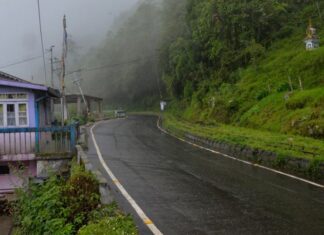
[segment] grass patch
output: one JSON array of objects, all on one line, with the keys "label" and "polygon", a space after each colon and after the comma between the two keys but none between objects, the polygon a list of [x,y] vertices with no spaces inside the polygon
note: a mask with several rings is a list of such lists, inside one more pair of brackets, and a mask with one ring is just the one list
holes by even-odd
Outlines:
[{"label": "grass patch", "polygon": [[311,137],[319,139],[324,139],[324,87],[323,87],[302,91],[297,91],[289,95],[289,98],[285,99],[285,93],[277,93],[269,96],[260,101],[241,116],[239,124],[246,127],[253,128],[258,128],[277,132],[294,134]]},{"label": "grass patch", "polygon": [[219,141],[232,144],[251,147],[251,148],[264,150],[273,152],[280,156],[286,156],[310,160],[315,160],[320,162],[324,162],[324,145],[323,141],[311,138],[294,135],[291,135],[247,128],[221,124],[207,126],[203,124],[195,123],[190,122],[175,116],[167,112],[164,116],[163,124],[165,128],[177,134],[182,136],[186,133],[190,133],[200,137],[207,138],[215,141]]}]

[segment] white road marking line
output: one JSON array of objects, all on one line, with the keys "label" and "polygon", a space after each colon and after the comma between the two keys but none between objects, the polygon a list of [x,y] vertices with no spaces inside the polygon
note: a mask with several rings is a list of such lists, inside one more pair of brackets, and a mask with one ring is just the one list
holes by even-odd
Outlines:
[{"label": "white road marking line", "polygon": [[107,165],[103,158],[100,150],[97,143],[94,135],[93,132],[94,127],[101,122],[94,124],[93,126],[90,130],[91,134],[97,154],[102,165],[110,177],[121,193],[130,204],[136,212],[143,222],[150,230],[154,235],[163,235],[163,234],[155,225],[152,221],[144,212],[139,206],[136,202],[129,194],[122,185]]},{"label": "white road marking line", "polygon": [[324,188],[324,185],[319,184],[302,178],[286,173],[258,164],[253,163],[248,161],[242,160],[226,154],[207,148],[196,144],[186,140],[178,137],[170,133],[164,129],[160,126],[160,118],[159,116],[157,123],[157,127],[163,132],[181,141],[196,147],[222,156],[236,161],[241,162],[245,164],[250,165],[257,167],[282,175],[301,181],[320,188]]}]

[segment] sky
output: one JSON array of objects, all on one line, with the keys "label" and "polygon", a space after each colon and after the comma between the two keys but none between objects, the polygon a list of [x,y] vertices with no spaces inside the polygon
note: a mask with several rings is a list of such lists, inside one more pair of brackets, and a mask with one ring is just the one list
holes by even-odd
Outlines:
[{"label": "sky", "polygon": [[[41,16],[42,27],[45,50],[54,44],[54,56],[60,57],[62,41],[62,21],[64,13],[67,18],[67,29],[68,33],[81,49],[80,53],[85,52],[99,43],[104,39],[109,29],[114,23],[116,18],[123,12],[128,10],[135,5],[138,0],[40,0]],[[41,56],[42,52],[39,27],[38,15],[37,0],[0,0],[0,27],[1,31],[0,44],[0,49],[1,53],[0,60],[0,70],[27,80],[31,80],[40,83],[44,82],[43,62],[42,58],[37,59],[30,62],[9,67],[4,66],[33,57]],[[49,58],[49,52],[46,55],[46,64],[48,71],[50,67]],[[46,78],[49,80],[49,71]]]}]

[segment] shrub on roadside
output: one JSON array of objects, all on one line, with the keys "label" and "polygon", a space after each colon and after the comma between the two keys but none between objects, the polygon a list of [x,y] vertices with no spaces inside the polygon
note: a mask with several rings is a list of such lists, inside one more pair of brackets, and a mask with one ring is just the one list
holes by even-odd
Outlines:
[{"label": "shrub on roadside", "polygon": [[55,176],[53,176],[42,184],[30,183],[27,190],[22,190],[17,191],[18,200],[15,206],[14,218],[16,222],[15,235],[66,235],[77,234],[81,226],[80,234],[86,234],[133,235],[137,235],[138,233],[131,216],[126,216],[120,211],[115,203],[105,206],[100,204],[99,184],[94,175],[89,172],[85,171],[83,167],[72,163],[71,174],[70,178],[66,181]]},{"label": "shrub on roadside", "polygon": [[27,191],[20,190],[17,192],[18,200],[15,209],[15,219],[19,229],[15,234],[33,234],[38,235],[48,234],[67,235],[72,234],[73,226],[67,219],[68,211],[61,199],[61,186],[62,182],[55,177],[49,178],[49,180],[42,184],[37,184],[31,183]]},{"label": "shrub on roadside", "polygon": [[89,220],[88,216],[90,212],[94,210],[98,207],[100,203],[99,184],[96,178],[92,174],[81,169],[74,169],[72,175],[66,183],[62,190],[62,200],[67,209],[68,221],[74,225],[77,231],[82,225],[87,224]]},{"label": "shrub on roadside", "polygon": [[78,235],[107,235],[105,234],[114,235],[137,235],[138,233],[137,229],[131,217],[130,216],[126,216],[118,209],[117,204],[114,203],[104,207],[99,210],[93,211],[91,214],[91,222],[87,225],[83,227],[79,230]]},{"label": "shrub on roadside", "polygon": [[91,223],[88,225],[80,229],[78,235],[108,235],[106,234],[113,235],[136,235],[138,234],[135,226],[134,225],[133,220],[129,217],[131,216],[119,216],[115,217],[106,217],[102,219],[97,223]]}]

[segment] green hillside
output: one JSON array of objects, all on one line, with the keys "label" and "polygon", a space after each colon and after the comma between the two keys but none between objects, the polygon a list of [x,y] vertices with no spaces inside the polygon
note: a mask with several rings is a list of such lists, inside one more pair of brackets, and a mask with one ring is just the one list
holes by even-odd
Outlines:
[{"label": "green hillside", "polygon": [[[206,124],[222,123],[272,131],[307,136],[320,139],[324,139],[324,46],[314,51],[306,51],[304,41],[309,18],[312,19],[314,25],[318,30],[319,37],[323,39],[324,33],[323,25],[321,18],[324,11],[324,3],[313,1],[302,3],[294,3],[290,1],[258,1],[254,0],[246,1],[200,1],[190,0],[187,7],[186,21],[189,32],[179,37],[168,47],[164,78],[170,93],[173,98],[172,110],[176,110],[181,117],[191,121]],[[248,20],[252,17],[256,17],[255,21]]]},{"label": "green hillside", "polygon": [[[207,95],[204,99],[215,103],[209,105],[200,107],[193,101],[187,109],[186,118],[204,122],[219,121],[254,128],[260,128],[273,131],[298,134],[319,138],[323,138],[324,132],[324,47],[314,51],[306,51],[301,39],[295,36],[281,41],[277,43],[267,52],[266,56],[257,63],[239,71],[241,79],[236,84],[222,83],[218,91]],[[293,88],[293,92],[291,92],[289,79],[291,80]]]},{"label": "green hillside", "polygon": [[[314,51],[306,51],[301,41],[298,37],[291,37],[280,42],[271,50],[265,59],[261,61],[258,68],[248,68],[242,72],[242,79],[238,84],[238,93],[240,98],[250,101],[244,105],[234,118],[240,125],[256,128],[264,128],[270,130],[300,134],[320,138],[324,137],[324,52],[324,47]],[[289,80],[290,78],[293,88],[293,92],[286,92],[290,89]]]},{"label": "green hillside", "polygon": [[[169,0],[151,1],[147,0],[139,2],[134,9],[121,15],[115,27],[107,34],[107,38],[99,47],[92,50],[83,60],[83,67],[100,69],[87,72],[86,76],[95,79],[83,79],[88,91],[96,91],[96,95],[103,96],[109,107],[128,107],[139,109],[156,107],[161,95],[169,101],[168,111],[193,123],[206,124],[224,124],[276,132],[283,134],[293,134],[320,139],[324,139],[323,102],[324,84],[324,2],[316,0],[293,1],[289,0],[228,0],[224,1],[214,0]],[[315,51],[306,51],[304,41],[310,18],[317,30],[322,46]]]}]

